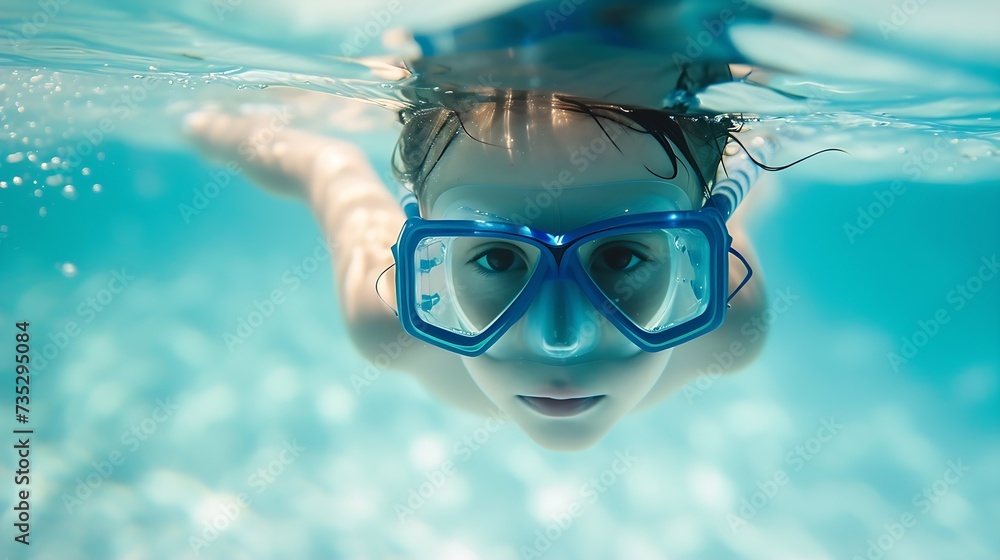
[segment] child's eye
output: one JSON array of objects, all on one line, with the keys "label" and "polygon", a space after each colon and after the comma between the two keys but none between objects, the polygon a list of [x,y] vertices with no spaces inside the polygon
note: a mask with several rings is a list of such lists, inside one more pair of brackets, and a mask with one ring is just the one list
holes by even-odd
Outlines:
[{"label": "child's eye", "polygon": [[473,262],[485,270],[491,272],[510,272],[527,269],[526,263],[519,253],[511,249],[495,247],[486,250],[473,257],[469,262]]},{"label": "child's eye", "polygon": [[640,265],[641,263],[650,261],[649,257],[637,249],[625,244],[610,244],[601,248],[598,252],[592,259],[591,268],[595,268],[617,272],[626,272],[631,270]]}]

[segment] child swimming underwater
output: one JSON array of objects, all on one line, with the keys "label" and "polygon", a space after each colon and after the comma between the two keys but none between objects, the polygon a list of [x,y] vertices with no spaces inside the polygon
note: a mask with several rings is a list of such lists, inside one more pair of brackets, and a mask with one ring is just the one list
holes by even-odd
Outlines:
[{"label": "child swimming underwater", "polygon": [[[592,446],[627,412],[659,402],[724,353],[733,357],[729,372],[747,365],[761,349],[763,336],[749,343],[737,328],[762,310],[765,301],[759,275],[732,297],[727,315],[727,297],[746,279],[748,270],[737,265],[727,272],[729,240],[754,262],[739,227],[726,231],[725,221],[738,201],[708,196],[730,132],[726,120],[672,115],[662,111],[562,98],[556,95],[509,92],[501,98],[457,111],[442,107],[403,114],[404,127],[393,158],[393,174],[415,195],[405,213],[354,145],[289,129],[258,149],[250,172],[272,190],[301,197],[311,207],[331,243],[337,288],[351,338],[365,358],[373,361],[387,345],[399,344],[400,354],[391,368],[414,374],[434,394],[465,409],[482,413],[499,406],[535,441],[548,449],[575,450]],[[188,118],[189,131],[210,151],[231,157],[257,127],[252,118],[201,112]],[[398,304],[398,318],[375,291],[376,279],[395,263],[397,271],[382,282],[381,297]],[[607,143],[598,157],[584,155],[580,146],[598,146]],[[742,340],[741,351],[729,353],[736,339]]]},{"label": "child swimming underwater", "polygon": [[[259,181],[276,191],[301,197],[312,209],[332,244],[336,282],[350,336],[364,357],[373,361],[387,344],[400,343],[401,354],[391,367],[416,375],[436,396],[478,413],[500,406],[534,441],[549,449],[576,450],[595,444],[625,413],[660,401],[729,349],[740,325],[764,308],[760,276],[733,296],[725,321],[727,295],[743,281],[748,271],[736,266],[724,277],[728,240],[723,220],[707,197],[729,130],[716,119],[675,117],[662,112],[562,99],[551,95],[511,95],[461,112],[440,108],[407,114],[394,159],[393,174],[416,195],[409,219],[358,149],[347,143],[290,129],[259,149],[252,170]],[[190,131],[211,150],[230,155],[257,127],[252,118],[202,112],[189,118]],[[727,369],[736,370],[755,358],[764,338],[751,343],[745,342]],[[375,293],[376,280],[395,261],[397,284],[386,274],[381,297],[398,303],[398,318]],[[602,137],[609,145],[598,157],[588,158],[578,148]],[[733,243],[753,262],[741,231],[733,229]]]}]

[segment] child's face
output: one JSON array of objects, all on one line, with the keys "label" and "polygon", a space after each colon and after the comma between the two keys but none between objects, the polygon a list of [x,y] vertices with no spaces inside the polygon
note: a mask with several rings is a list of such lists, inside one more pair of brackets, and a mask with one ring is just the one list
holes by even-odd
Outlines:
[{"label": "child's face", "polygon": [[[620,133],[613,138],[621,151],[612,146],[600,128],[588,116],[572,115],[564,122],[532,132],[529,146],[514,146],[513,154],[504,147],[482,143],[459,133],[429,177],[421,198],[428,219],[497,219],[522,223],[550,233],[559,233],[625,213],[691,209],[702,192],[691,171],[680,159],[676,177],[669,182],[680,188],[648,183],[659,179],[645,168],[668,177],[675,173],[664,151],[654,139],[642,133]],[[572,450],[588,447],[600,439],[621,417],[631,410],[660,378],[672,350],[650,353],[640,350],[601,315],[574,284],[544,287],[523,317],[483,355],[462,359],[473,379],[490,400],[507,412],[532,439],[548,449]],[[601,183],[623,183],[610,188]]]}]

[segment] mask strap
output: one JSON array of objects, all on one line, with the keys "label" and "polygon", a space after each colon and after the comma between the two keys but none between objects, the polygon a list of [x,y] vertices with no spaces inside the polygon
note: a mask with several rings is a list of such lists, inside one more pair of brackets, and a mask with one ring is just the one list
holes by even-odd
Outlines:
[{"label": "mask strap", "polygon": [[379,298],[393,313],[397,318],[399,315],[398,311],[389,304],[381,295],[379,288],[379,284],[383,276],[387,272],[392,268],[396,266],[395,262],[380,273],[376,280],[375,287],[376,292]]},{"label": "mask strap", "polygon": [[750,279],[752,275],[752,269],[747,260],[734,248],[730,247],[729,252],[737,257],[744,265],[747,271],[745,278],[743,280],[727,298],[727,306],[730,307],[729,301],[737,294]]},{"label": "mask strap", "polygon": [[406,218],[419,217],[419,206],[417,198],[411,193],[407,192],[402,195],[399,201],[400,206],[403,210]]}]

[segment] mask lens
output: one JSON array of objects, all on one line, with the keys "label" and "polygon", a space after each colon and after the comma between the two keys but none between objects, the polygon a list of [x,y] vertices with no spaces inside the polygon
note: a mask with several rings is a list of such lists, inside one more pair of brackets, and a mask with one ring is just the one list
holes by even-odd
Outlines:
[{"label": "mask lens", "polygon": [[654,333],[682,324],[699,316],[707,310],[709,293],[707,281],[710,276],[708,268],[709,242],[699,229],[673,229],[662,229],[596,238],[581,244],[577,249],[581,265],[595,285],[614,306],[637,327],[648,333]]},{"label": "mask lens", "polygon": [[476,336],[488,329],[511,305],[523,291],[536,269],[541,251],[533,245],[500,237],[477,236],[426,237],[418,243],[413,258],[416,281],[414,286],[416,311],[421,320],[437,327],[466,336]]}]

